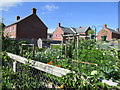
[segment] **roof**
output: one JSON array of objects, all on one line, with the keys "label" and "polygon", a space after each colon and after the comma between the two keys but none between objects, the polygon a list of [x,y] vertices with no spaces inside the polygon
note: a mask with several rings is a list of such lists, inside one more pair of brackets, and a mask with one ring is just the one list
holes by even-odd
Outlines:
[{"label": "roof", "polygon": [[5,27],[8,27],[12,25],[16,24],[20,22],[33,15],[34,14],[31,14],[27,16],[21,19],[20,19],[13,23]]},{"label": "roof", "polygon": [[60,26],[60,27],[64,33],[74,34],[75,33],[85,33],[88,29],[89,27],[76,28],[73,27],[69,28]]},{"label": "roof", "polygon": [[81,28],[77,28],[76,31],[78,33],[85,33],[88,29],[90,27],[83,27]]},{"label": "roof", "polygon": [[76,32],[76,28],[72,27],[70,28],[75,34]]},{"label": "roof", "polygon": [[114,33],[119,34],[120,34],[120,33],[119,33],[116,31],[110,28],[107,28],[108,30]]},{"label": "roof", "polygon": [[13,23],[5,27],[8,27],[12,25],[16,24],[24,20],[33,15],[37,16],[37,17],[46,28],[48,27],[40,20],[40,18],[35,14],[31,14],[27,16],[21,19],[20,19]]},{"label": "roof", "polygon": [[69,28],[60,26],[61,30],[65,33],[74,33],[74,31]]}]

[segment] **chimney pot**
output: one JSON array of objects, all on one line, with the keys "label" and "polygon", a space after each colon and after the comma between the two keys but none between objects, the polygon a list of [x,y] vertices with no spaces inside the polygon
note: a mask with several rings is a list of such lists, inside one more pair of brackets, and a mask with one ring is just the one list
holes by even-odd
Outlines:
[{"label": "chimney pot", "polygon": [[36,8],[32,8],[32,14],[36,14]]},{"label": "chimney pot", "polygon": [[19,20],[20,18],[20,16],[16,16],[16,20]]},{"label": "chimney pot", "polygon": [[61,25],[60,21],[58,24],[58,27],[62,26]]},{"label": "chimney pot", "polygon": [[103,27],[106,28],[107,28],[107,24],[104,24]]}]

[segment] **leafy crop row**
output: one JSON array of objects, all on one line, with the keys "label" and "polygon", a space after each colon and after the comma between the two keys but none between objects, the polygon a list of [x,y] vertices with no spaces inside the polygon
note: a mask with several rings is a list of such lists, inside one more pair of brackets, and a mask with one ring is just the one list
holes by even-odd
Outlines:
[{"label": "leafy crop row", "polygon": [[[115,50],[103,50],[98,48],[96,44],[97,43],[92,40],[79,40],[78,47],[75,41],[68,41],[68,43],[64,46],[59,47],[61,48],[55,49],[51,49],[49,48],[42,52],[38,51],[35,52],[34,60],[53,65],[57,67],[59,67],[71,70],[76,72],[72,74],[69,74],[60,78],[47,73],[45,73],[41,74],[45,77],[49,78],[57,85],[62,87],[60,88],[66,88],[85,89],[92,89],[90,90],[97,89],[109,89],[118,87],[120,82],[120,61],[118,57],[118,52]],[[17,81],[20,76],[20,72],[19,74],[13,73],[12,69],[7,67],[11,65],[8,63],[7,63],[9,65],[5,65],[3,64],[3,79],[4,81],[3,86],[9,88],[7,87],[19,86],[19,88],[27,87],[28,88],[32,88],[37,87],[38,83],[41,83],[36,79],[31,78],[28,73],[32,71],[26,68],[25,69],[29,72],[23,73],[25,72],[21,73],[21,74],[24,79],[22,83]],[[26,47],[25,49],[24,47],[24,52],[23,57],[25,57],[29,59],[32,59],[32,51]],[[111,80],[118,83],[119,84],[115,87],[104,84],[103,84],[101,80]],[[12,50],[8,48],[6,50],[5,46],[3,49],[10,52],[17,54],[20,54],[20,48],[15,48],[17,49]],[[9,58],[4,55],[3,56],[3,63],[7,61],[5,60],[9,60]],[[14,42],[13,45],[19,45],[15,47],[21,46],[20,45],[18,41],[16,44]],[[12,72],[13,75],[9,74],[9,72]],[[14,77],[11,80],[11,76],[16,76]],[[26,83],[25,86],[21,84]],[[9,42],[8,44],[12,42],[7,41]],[[34,85],[32,84],[33,82],[34,84]],[[17,79],[15,78],[18,77]],[[31,80],[32,82],[29,81]],[[9,83],[10,81],[10,85]]]}]

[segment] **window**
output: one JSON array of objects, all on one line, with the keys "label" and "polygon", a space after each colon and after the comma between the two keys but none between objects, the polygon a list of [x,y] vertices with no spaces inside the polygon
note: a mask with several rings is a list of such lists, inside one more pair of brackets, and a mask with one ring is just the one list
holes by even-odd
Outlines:
[{"label": "window", "polygon": [[57,35],[57,33],[55,37],[59,36]]}]

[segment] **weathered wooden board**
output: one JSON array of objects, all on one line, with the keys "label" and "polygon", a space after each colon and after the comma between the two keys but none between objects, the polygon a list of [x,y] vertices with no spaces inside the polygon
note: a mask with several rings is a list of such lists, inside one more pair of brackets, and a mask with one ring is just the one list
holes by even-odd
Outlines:
[{"label": "weathered wooden board", "polygon": [[28,63],[29,65],[30,66],[39,70],[52,74],[56,76],[60,77],[67,74],[68,73],[73,73],[73,72],[67,69],[62,68],[47,64],[33,60],[29,60],[23,57],[10,53],[7,52],[8,56],[12,59],[19,62],[24,64]]}]

